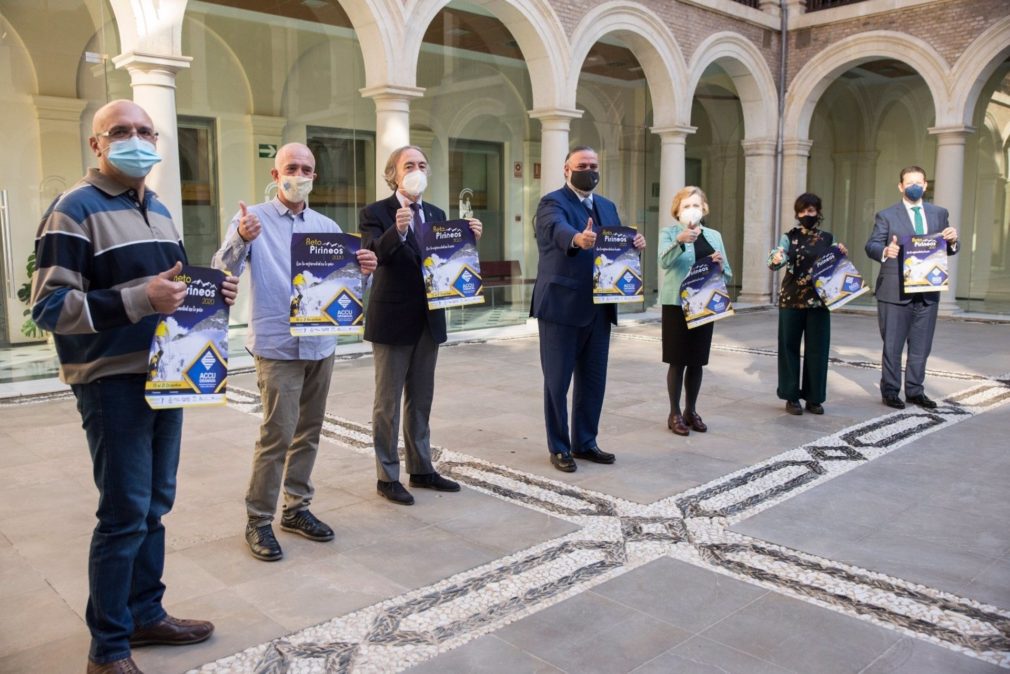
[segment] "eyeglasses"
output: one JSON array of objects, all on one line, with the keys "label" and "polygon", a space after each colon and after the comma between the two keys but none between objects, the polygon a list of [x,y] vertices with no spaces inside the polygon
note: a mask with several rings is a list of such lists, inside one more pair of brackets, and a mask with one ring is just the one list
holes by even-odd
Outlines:
[{"label": "eyeglasses", "polygon": [[133,128],[124,126],[117,126],[105,132],[96,134],[97,136],[109,138],[111,140],[116,141],[125,140],[135,135],[144,140],[152,142],[156,142],[159,137],[159,133],[148,127]]}]

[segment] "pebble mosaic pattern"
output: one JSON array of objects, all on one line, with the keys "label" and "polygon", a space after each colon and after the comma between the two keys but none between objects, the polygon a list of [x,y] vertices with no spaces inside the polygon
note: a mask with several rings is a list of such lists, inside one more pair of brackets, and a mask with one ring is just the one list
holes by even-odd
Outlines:
[{"label": "pebble mosaic pattern", "polygon": [[[878,573],[839,563],[733,532],[729,526],[926,435],[1007,403],[1010,398],[1010,377],[988,378],[970,374],[930,371],[930,376],[975,382],[972,386],[942,401],[936,410],[907,409],[861,423],[690,490],[650,504],[640,504],[522,472],[445,449],[435,450],[438,470],[473,489],[575,523],[579,530],[430,585],[205,665],[193,672],[255,672],[262,674],[293,672],[387,672],[403,670],[665,555],[886,627],[1010,669],[1010,611]],[[362,454],[372,455],[370,427],[327,414],[323,433],[329,439]],[[257,394],[232,387],[229,391],[229,404],[248,413],[260,414]],[[713,345],[718,349],[775,357],[775,352]],[[838,360],[837,365],[876,369],[880,364]]]}]

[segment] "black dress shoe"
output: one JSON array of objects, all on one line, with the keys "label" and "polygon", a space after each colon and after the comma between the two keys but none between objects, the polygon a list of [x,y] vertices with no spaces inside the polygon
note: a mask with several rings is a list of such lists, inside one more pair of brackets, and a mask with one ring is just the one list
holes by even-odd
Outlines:
[{"label": "black dress shoe", "polygon": [[403,486],[399,481],[390,482],[379,480],[377,483],[377,493],[393,503],[409,506],[414,504],[414,498]]},{"label": "black dress shoe", "polygon": [[247,525],[245,537],[251,552],[254,557],[262,561],[275,561],[280,560],[283,556],[281,548],[275,537],[272,527],[269,523],[257,527],[251,523]]},{"label": "black dress shoe", "polygon": [[917,405],[925,409],[937,409],[937,403],[928,397],[924,393],[916,396],[907,396],[906,400],[908,403]]},{"label": "black dress shoe", "polygon": [[594,446],[572,451],[572,457],[602,464],[611,464],[615,462],[616,458],[614,454],[602,451],[598,446]]},{"label": "black dress shoe", "polygon": [[809,412],[816,415],[824,415],[824,409],[822,405],[818,403],[814,403],[807,401],[805,404],[805,409]]},{"label": "black dress shoe", "polygon": [[798,401],[788,400],[785,405],[785,409],[788,414],[798,416],[803,414],[803,410]]},{"label": "black dress shoe", "polygon": [[311,540],[319,542],[327,542],[333,540],[335,535],[332,529],[313,515],[307,508],[293,513],[285,512],[280,525],[282,530],[299,534]]},{"label": "black dress shoe", "polygon": [[882,402],[886,405],[893,408],[898,409],[905,409],[905,403],[896,395],[882,395]]},{"label": "black dress shoe", "polygon": [[461,488],[459,484],[440,475],[436,472],[426,474],[410,475],[409,484],[412,487],[430,489],[445,492],[459,492]]},{"label": "black dress shoe", "polygon": [[209,638],[214,630],[214,624],[208,621],[180,619],[167,615],[157,622],[134,631],[130,638],[130,646],[135,647],[154,645],[188,645],[202,642]]},{"label": "black dress shoe", "polygon": [[577,465],[570,453],[559,453],[550,453],[550,460],[553,466],[560,471],[569,473],[577,471]]}]

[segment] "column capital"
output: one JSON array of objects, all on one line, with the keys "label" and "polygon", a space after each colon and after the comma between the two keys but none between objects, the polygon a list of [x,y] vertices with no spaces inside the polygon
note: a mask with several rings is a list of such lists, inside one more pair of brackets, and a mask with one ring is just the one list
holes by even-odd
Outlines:
[{"label": "column capital", "polygon": [[287,118],[263,115],[250,115],[249,118],[254,136],[270,136],[279,138],[282,134],[287,124]]},{"label": "column capital", "polygon": [[686,137],[693,134],[697,131],[697,127],[685,125],[673,125],[675,126],[657,127],[650,127],[651,132],[659,136],[663,142],[686,142]]},{"label": "column capital", "polygon": [[931,127],[927,129],[930,135],[936,136],[938,145],[945,145],[964,144],[968,136],[974,134],[976,130],[974,127],[959,125],[960,126],[938,127]]},{"label": "column capital", "polygon": [[540,108],[528,111],[528,115],[533,119],[540,121],[543,128],[547,129],[568,130],[572,119],[580,119],[583,115],[583,111],[575,109],[559,108]]},{"label": "column capital", "polygon": [[82,99],[39,95],[32,97],[38,119],[41,120],[58,121],[79,123],[83,112],[88,102]]},{"label": "column capital", "polygon": [[774,156],[776,152],[776,143],[775,139],[758,138],[753,139],[744,139],[740,143],[746,157],[767,156]]},{"label": "column capital", "polygon": [[808,157],[813,144],[813,140],[807,139],[788,139],[783,142],[783,153],[786,155]]},{"label": "column capital", "polygon": [[420,87],[412,86],[389,84],[382,84],[359,89],[359,93],[366,98],[371,98],[375,100],[377,104],[381,101],[402,101],[409,102],[409,100],[423,96],[425,89]]},{"label": "column capital", "polygon": [[147,53],[132,51],[118,55],[112,59],[117,69],[127,69],[130,73],[132,86],[149,85],[175,88],[175,81],[176,75],[179,71],[190,67],[192,57]]},{"label": "column capital", "polygon": [[780,0],[759,0],[758,7],[761,11],[777,17],[780,16]]}]

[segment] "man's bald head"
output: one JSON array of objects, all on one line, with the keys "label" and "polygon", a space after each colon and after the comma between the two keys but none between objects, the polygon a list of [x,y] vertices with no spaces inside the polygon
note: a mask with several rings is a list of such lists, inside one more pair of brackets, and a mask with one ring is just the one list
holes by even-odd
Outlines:
[{"label": "man's bald head", "polygon": [[[293,142],[284,145],[279,149],[275,158],[275,168],[281,175],[293,175],[304,174],[302,170],[306,163],[311,169],[309,173],[314,173],[315,165],[315,159],[313,154],[307,146],[301,143]],[[299,170],[294,173],[284,171],[285,167],[294,166],[296,164]]]},{"label": "man's bald head", "polygon": [[124,99],[118,99],[110,102],[101,107],[94,115],[92,129],[94,135],[104,133],[116,125],[153,128],[153,123],[147,112],[140,106],[132,101]]}]

